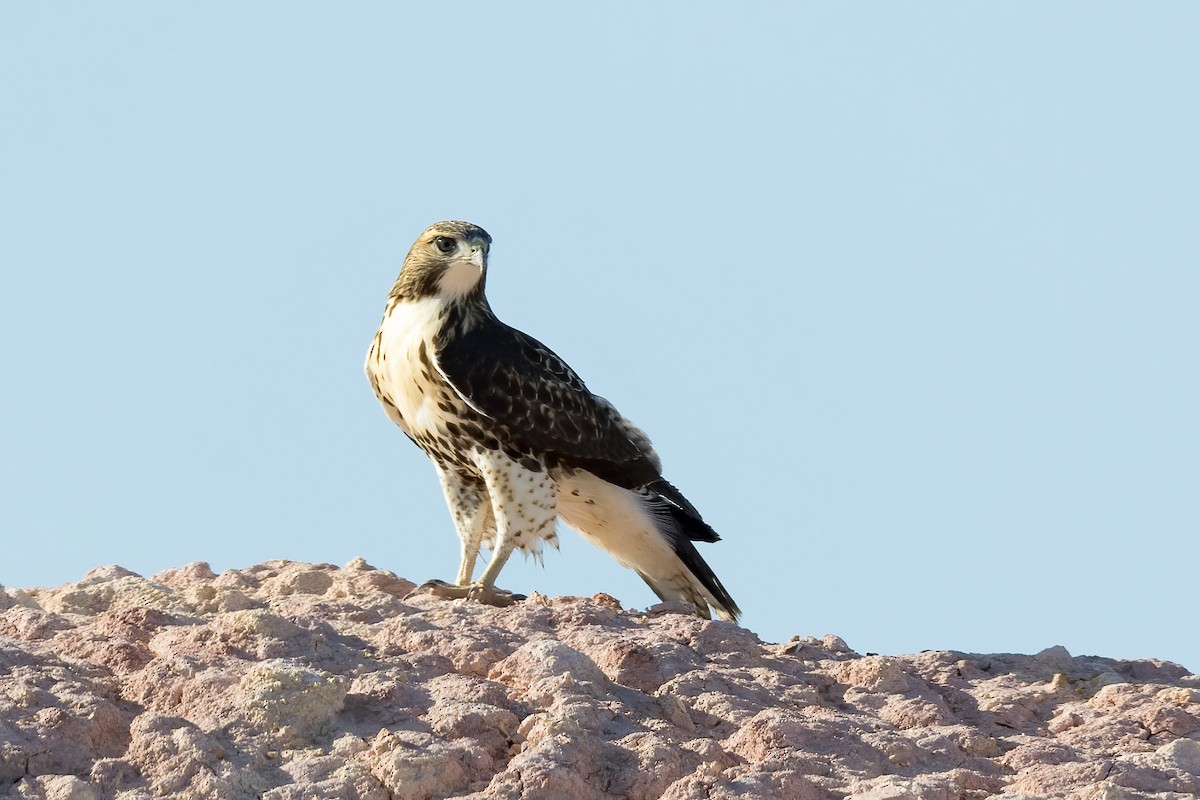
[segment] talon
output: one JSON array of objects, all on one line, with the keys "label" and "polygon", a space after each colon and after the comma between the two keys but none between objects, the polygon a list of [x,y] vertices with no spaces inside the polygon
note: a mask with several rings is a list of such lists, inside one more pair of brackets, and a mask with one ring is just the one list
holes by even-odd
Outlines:
[{"label": "talon", "polygon": [[526,595],[513,593],[493,587],[486,587],[478,583],[463,585],[452,584],[439,579],[431,579],[414,589],[409,595],[427,594],[444,599],[467,599],[484,604],[499,607],[506,607],[527,599]]},{"label": "talon", "polygon": [[429,594],[444,599],[461,599],[469,596],[472,586],[461,586],[438,579],[431,579],[414,589],[410,594]]},{"label": "talon", "polygon": [[470,600],[497,607],[508,607],[521,600],[527,599],[524,595],[515,594],[495,587],[486,587],[476,583],[470,589],[468,596]]}]

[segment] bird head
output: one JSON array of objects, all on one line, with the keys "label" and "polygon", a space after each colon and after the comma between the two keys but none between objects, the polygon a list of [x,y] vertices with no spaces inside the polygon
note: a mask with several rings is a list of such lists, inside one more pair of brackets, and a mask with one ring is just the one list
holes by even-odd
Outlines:
[{"label": "bird head", "polygon": [[424,231],[409,250],[393,293],[409,299],[440,298],[448,300],[458,300],[477,295],[482,297],[491,237],[485,230],[473,224],[459,221],[437,222]]}]

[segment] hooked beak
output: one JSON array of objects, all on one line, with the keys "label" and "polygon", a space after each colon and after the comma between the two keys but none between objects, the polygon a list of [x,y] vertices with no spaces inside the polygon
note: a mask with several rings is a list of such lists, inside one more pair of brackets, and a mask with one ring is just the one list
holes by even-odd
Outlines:
[{"label": "hooked beak", "polygon": [[482,271],[484,267],[484,260],[485,252],[483,243],[478,241],[472,241],[469,243],[470,255],[467,260]]}]

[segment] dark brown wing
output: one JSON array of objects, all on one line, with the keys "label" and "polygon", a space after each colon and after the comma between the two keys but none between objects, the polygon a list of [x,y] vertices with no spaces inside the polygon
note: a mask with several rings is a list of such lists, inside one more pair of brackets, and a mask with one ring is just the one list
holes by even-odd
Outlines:
[{"label": "dark brown wing", "polygon": [[437,343],[437,364],[447,379],[466,401],[500,428],[506,440],[517,450],[554,465],[585,470],[616,485],[636,491],[644,497],[659,520],[659,528],[677,554],[727,612],[735,618],[741,611],[691,542],[695,541],[717,542],[720,538],[683,494],[661,476],[658,459],[641,433],[633,433],[611,403],[591,393],[578,375],[561,358],[541,342],[491,317],[464,333]]},{"label": "dark brown wing", "polygon": [[507,439],[520,451],[566,467],[585,469],[606,480],[626,488],[640,488],[661,479],[655,455],[649,447],[631,438],[618,412],[607,401],[591,393],[579,376],[558,356],[538,340],[493,319],[438,344],[436,356],[439,368],[464,399],[502,428]]}]

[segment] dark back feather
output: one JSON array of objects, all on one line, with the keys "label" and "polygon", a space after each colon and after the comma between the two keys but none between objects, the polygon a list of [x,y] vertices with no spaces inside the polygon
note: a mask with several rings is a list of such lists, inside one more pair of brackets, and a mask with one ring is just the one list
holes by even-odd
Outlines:
[{"label": "dark back feather", "polygon": [[608,402],[592,394],[581,379],[560,357],[539,341],[489,316],[466,329],[447,326],[447,334],[436,342],[438,365],[452,385],[471,405],[501,426],[514,447],[553,466],[585,470],[624,488],[639,488],[661,479],[654,453],[630,437],[618,413]]}]

